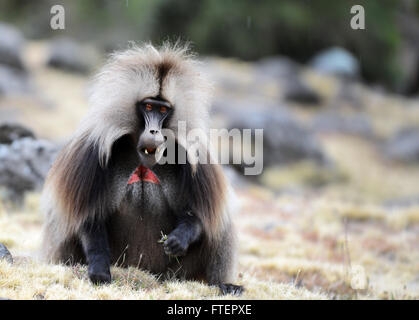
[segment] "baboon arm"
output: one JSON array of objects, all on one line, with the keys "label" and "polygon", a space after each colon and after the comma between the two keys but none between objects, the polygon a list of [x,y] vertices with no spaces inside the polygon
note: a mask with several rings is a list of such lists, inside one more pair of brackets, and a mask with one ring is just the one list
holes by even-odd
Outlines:
[{"label": "baboon arm", "polygon": [[176,227],[169,235],[167,239],[164,244],[165,253],[169,255],[176,256],[181,256],[185,255],[187,250],[189,246],[200,238],[202,234],[202,224],[196,216],[188,216],[180,218]]},{"label": "baboon arm", "polygon": [[111,281],[110,266],[110,252],[106,227],[103,222],[96,222],[94,223],[86,224],[82,229],[80,238],[88,265],[88,273],[90,280],[94,283],[107,283]]},{"label": "baboon arm", "polygon": [[179,224],[177,226],[174,231],[177,230],[178,233],[182,234],[185,239],[189,245],[198,240],[202,233],[202,227],[201,223],[197,217],[193,216],[188,216],[179,220]]}]

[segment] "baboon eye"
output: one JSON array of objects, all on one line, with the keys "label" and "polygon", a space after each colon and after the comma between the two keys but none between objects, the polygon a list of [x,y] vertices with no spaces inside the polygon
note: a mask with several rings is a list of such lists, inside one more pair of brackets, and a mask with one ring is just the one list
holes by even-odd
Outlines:
[{"label": "baboon eye", "polygon": [[149,103],[148,105],[147,103],[146,108],[147,111],[151,111],[152,109],[152,107]]},{"label": "baboon eye", "polygon": [[162,113],[166,113],[167,112],[167,108],[163,106],[160,107],[160,112]]}]

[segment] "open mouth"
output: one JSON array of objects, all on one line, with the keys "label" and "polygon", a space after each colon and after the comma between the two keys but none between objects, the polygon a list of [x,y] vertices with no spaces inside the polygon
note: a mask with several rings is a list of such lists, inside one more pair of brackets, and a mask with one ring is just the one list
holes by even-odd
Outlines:
[{"label": "open mouth", "polygon": [[160,151],[163,146],[158,146],[157,148],[155,147],[144,147],[140,149],[141,152],[146,155],[155,155],[155,154],[160,152]]},{"label": "open mouth", "polygon": [[147,155],[154,155],[156,153],[157,149],[158,148],[146,147],[144,148],[142,148],[141,151],[142,152]]}]

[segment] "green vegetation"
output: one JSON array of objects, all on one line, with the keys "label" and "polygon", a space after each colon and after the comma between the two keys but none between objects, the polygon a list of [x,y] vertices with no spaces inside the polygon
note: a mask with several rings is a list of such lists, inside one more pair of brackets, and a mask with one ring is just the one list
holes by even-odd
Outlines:
[{"label": "green vegetation", "polygon": [[[408,5],[396,0],[326,1],[289,0],[243,1],[221,0],[155,0],[85,1],[79,0],[62,3],[66,10],[66,29],[58,34],[49,27],[50,9],[57,1],[39,1],[22,0],[18,1],[3,1],[0,5],[0,20],[6,21],[19,25],[29,38],[41,38],[67,35],[82,40],[99,42],[106,50],[125,45],[127,40],[144,40],[159,41],[178,38],[193,42],[196,50],[201,54],[210,54],[236,57],[248,60],[258,59],[264,56],[282,54],[293,58],[301,62],[306,62],[319,50],[336,45],[345,47],[357,56],[361,63],[362,77],[369,81],[381,83],[392,89],[400,89],[406,76],[399,63],[398,56],[405,42],[400,20],[405,18],[400,14],[407,14],[416,19],[419,11],[419,1],[410,1]],[[350,8],[356,4],[364,5],[366,16],[366,30],[353,31],[350,27]]]}]

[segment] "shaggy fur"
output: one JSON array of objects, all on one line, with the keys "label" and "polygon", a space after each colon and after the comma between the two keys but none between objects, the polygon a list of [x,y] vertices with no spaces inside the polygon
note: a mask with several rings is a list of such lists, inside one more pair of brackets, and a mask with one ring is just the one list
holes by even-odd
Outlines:
[{"label": "shaggy fur", "polygon": [[[43,245],[44,256],[48,261],[61,262],[84,260],[81,253],[76,250],[78,238],[81,228],[96,221],[117,221],[119,216],[124,216],[124,206],[126,202],[126,180],[139,163],[135,153],[135,141],[139,134],[139,126],[135,108],[136,103],[148,97],[159,97],[169,102],[174,107],[174,112],[168,123],[168,128],[172,129],[180,146],[187,148],[186,142],[178,137],[178,120],[187,121],[187,131],[197,128],[207,132],[209,98],[211,90],[211,85],[200,70],[200,64],[188,51],[188,47],[164,45],[158,50],[151,45],[133,46],[125,51],[112,54],[109,60],[92,81],[89,100],[90,109],[72,138],[58,156],[46,180],[42,200],[43,209],[46,214]],[[205,244],[198,249],[208,251],[208,259],[213,256],[213,264],[209,260],[206,267],[219,268],[210,275],[202,275],[211,283],[217,283],[231,278],[234,264],[234,234],[229,215],[228,200],[230,190],[219,165],[189,164],[180,166],[166,174],[169,180],[171,175],[180,176],[175,184],[170,187],[183,196],[174,195],[172,200],[166,199],[171,210],[177,210],[180,204],[175,202],[187,201],[189,208],[195,213],[202,225]],[[166,182],[162,180],[162,187],[164,192]],[[152,261],[148,269],[154,270]],[[145,239],[134,239],[137,243]],[[110,239],[111,249],[113,239]],[[224,244],[229,248],[223,249]]]}]

